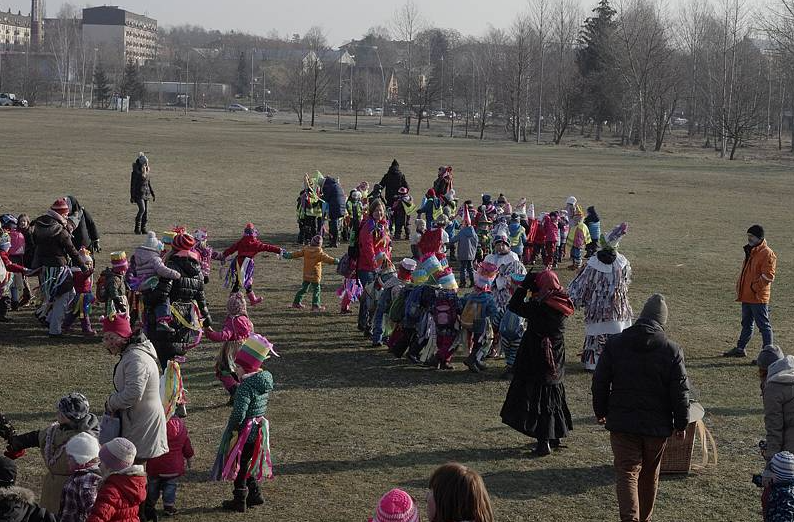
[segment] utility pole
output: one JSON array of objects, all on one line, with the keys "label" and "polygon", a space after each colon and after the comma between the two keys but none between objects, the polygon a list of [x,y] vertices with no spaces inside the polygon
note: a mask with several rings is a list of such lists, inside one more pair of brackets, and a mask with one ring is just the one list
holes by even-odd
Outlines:
[{"label": "utility pole", "polygon": [[189,62],[190,54],[189,49],[187,53],[186,67],[185,90],[184,114],[187,115],[187,112],[189,100],[189,94],[188,96],[189,88]]},{"label": "utility pole", "polygon": [[337,130],[341,130],[341,111],[342,89],[342,59],[344,51],[341,51],[339,59],[339,71],[338,94],[337,121]]},{"label": "utility pole", "polygon": [[445,91],[444,90],[444,56],[442,55],[440,59],[441,59],[441,91],[440,106],[440,110],[443,111],[444,105],[443,107],[444,95]]},{"label": "utility pole", "polygon": [[98,50],[95,46],[94,50],[92,68],[91,84],[90,95],[91,108],[94,108],[93,104],[94,98],[95,73],[96,71],[96,59]]},{"label": "utility pole", "polygon": [[379,125],[382,126],[383,113],[385,112],[385,105],[386,87],[385,76],[381,60],[379,54],[377,45],[372,47],[375,51],[377,56],[382,77],[381,103],[381,110],[379,116]]}]

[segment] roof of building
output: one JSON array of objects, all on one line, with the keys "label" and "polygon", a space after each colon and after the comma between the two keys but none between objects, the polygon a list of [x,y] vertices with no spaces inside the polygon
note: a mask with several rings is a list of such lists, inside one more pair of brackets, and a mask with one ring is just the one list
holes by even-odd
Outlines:
[{"label": "roof of building", "polygon": [[121,9],[117,6],[102,6],[98,7],[83,8],[83,23],[91,25],[117,25],[138,26],[142,28],[146,28],[157,31],[157,20]]},{"label": "roof of building", "polygon": [[20,11],[16,14],[12,14],[10,9],[5,13],[0,12],[0,23],[7,25],[10,25],[22,27],[30,27],[31,20],[29,16],[22,15]]}]

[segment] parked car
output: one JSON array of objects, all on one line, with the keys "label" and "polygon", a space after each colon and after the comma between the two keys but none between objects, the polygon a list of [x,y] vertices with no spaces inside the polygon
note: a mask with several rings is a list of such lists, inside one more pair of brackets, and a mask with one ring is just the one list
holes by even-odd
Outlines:
[{"label": "parked car", "polygon": [[275,108],[270,106],[265,107],[264,105],[260,105],[256,107],[255,106],[254,111],[259,112],[266,112],[272,115],[278,113],[278,109]]},{"label": "parked car", "polygon": [[236,112],[240,111],[244,112],[248,112],[249,110],[247,107],[242,105],[238,103],[235,103],[228,106],[227,109],[230,112]]},{"label": "parked car", "polygon": [[24,99],[18,99],[15,94],[11,93],[0,93],[0,106],[11,106],[28,107],[28,101]]},{"label": "parked car", "polygon": [[379,116],[384,114],[383,108],[378,107],[380,108],[374,108],[374,115]]},{"label": "parked car", "polygon": [[374,116],[375,114],[374,110],[371,108],[365,108],[363,112],[364,115],[367,116]]},{"label": "parked car", "polygon": [[672,119],[672,125],[677,126],[685,126],[688,124],[688,120],[685,118],[679,117],[675,117],[673,118]]}]

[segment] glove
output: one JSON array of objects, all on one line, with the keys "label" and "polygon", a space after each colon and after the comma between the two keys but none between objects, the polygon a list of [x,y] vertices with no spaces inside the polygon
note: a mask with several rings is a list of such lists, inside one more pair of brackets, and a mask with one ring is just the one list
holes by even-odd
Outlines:
[{"label": "glove", "polygon": [[101,252],[101,247],[99,241],[100,240],[94,240],[91,244],[90,248],[92,252]]},{"label": "glove", "polygon": [[153,202],[156,201],[156,197],[154,193],[152,193],[152,200]]}]

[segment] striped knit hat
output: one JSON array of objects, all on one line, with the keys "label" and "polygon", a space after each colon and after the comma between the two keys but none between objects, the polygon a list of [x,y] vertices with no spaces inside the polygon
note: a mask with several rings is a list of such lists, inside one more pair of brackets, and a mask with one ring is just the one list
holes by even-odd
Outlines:
[{"label": "striped knit hat", "polygon": [[65,198],[59,198],[51,205],[50,209],[59,214],[65,217],[69,212],[69,207],[67,202]]},{"label": "striped knit hat", "polygon": [[111,264],[113,272],[117,273],[121,273],[125,272],[128,268],[128,263],[127,259],[126,252],[122,251],[118,251],[116,252],[112,252],[110,256],[111,258]]},{"label": "striped knit hat", "polygon": [[489,262],[482,262],[474,276],[475,282],[475,286],[483,290],[488,291],[491,285],[498,274],[498,266]]},{"label": "striped knit hat", "polygon": [[278,357],[279,356],[275,351],[272,344],[263,336],[256,334],[251,334],[242,345],[236,355],[234,361],[235,365],[239,367],[246,373],[252,373],[258,370],[264,361],[270,357],[270,353]]},{"label": "striped knit hat", "polygon": [[384,495],[380,500],[374,518],[371,519],[372,522],[419,522],[420,518],[418,510],[411,496],[401,489],[393,489]]},{"label": "striped knit hat", "polygon": [[194,238],[190,234],[184,233],[180,233],[174,237],[172,242],[172,246],[175,250],[180,251],[186,251],[190,250],[195,246],[196,242]]},{"label": "striped knit hat", "polygon": [[794,482],[794,454],[787,451],[782,451],[775,454],[770,461],[769,466],[776,482]]},{"label": "striped knit hat", "polygon": [[99,451],[99,458],[104,467],[113,472],[118,472],[133,466],[137,451],[135,445],[130,441],[124,438],[117,437],[103,445]]}]

